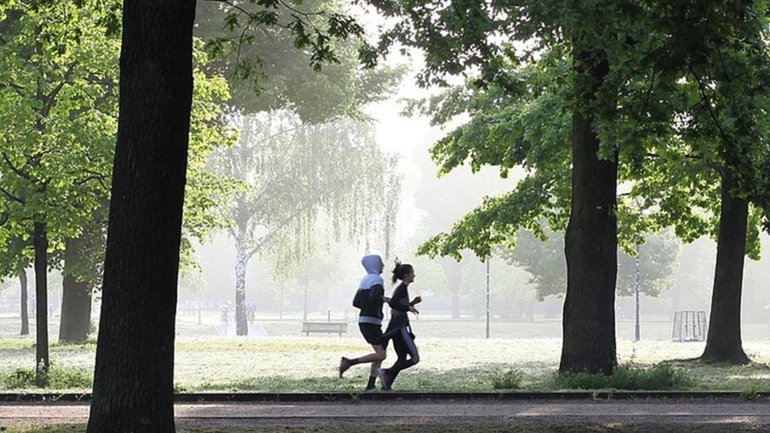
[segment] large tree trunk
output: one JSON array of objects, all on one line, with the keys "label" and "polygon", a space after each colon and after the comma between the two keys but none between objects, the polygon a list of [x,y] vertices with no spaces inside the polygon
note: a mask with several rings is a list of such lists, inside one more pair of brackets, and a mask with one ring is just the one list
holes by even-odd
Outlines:
[{"label": "large tree trunk", "polygon": [[59,336],[59,342],[86,342],[90,329],[91,309],[91,288],[87,282],[80,281],[75,275],[74,269],[83,261],[83,239],[69,239],[65,242],[64,261],[64,268],[61,317]]},{"label": "large tree trunk", "polygon": [[721,206],[716,265],[709,324],[706,346],[701,357],[702,361],[718,363],[745,364],[750,361],[742,348],[741,329],[741,301],[744,261],[746,249],[748,210],[748,202],[744,199],[733,197],[731,192],[736,186],[731,170],[725,167],[722,171]]},{"label": "large tree trunk", "polygon": [[46,227],[46,223],[35,222],[33,226],[33,242],[35,258],[34,260],[35,282],[36,306],[36,385],[42,387],[47,385],[48,381],[48,372],[50,363],[48,345],[48,309],[47,286],[47,254],[48,244]]},{"label": "large tree trunk", "polygon": [[235,310],[236,336],[248,336],[248,326],[246,306],[246,269],[249,259],[246,249],[239,243],[236,244],[237,254],[237,258],[235,270],[236,276]]},{"label": "large tree trunk", "polygon": [[103,295],[97,347],[93,394],[87,431],[91,433],[167,433],[175,431],[173,401],[174,337],[182,217],[193,85],[192,72],[192,32],[196,0],[126,0],[123,9],[123,34],[120,64],[120,113],[113,177],[103,287]]},{"label": "large tree trunk", "polygon": [[[572,142],[573,164],[571,214],[565,237],[565,251],[567,266],[567,288],[563,312],[563,344],[559,372],[572,372],[611,373],[617,364],[614,308],[617,266],[616,186],[617,178],[617,160],[605,161],[598,159],[600,141],[592,127],[593,119],[590,113],[584,113],[578,109],[573,112]],[[575,55],[578,74],[591,79],[586,88],[578,88],[578,95],[594,95],[608,72],[608,65],[600,54],[576,50]]]},{"label": "large tree trunk", "polygon": [[21,328],[20,335],[29,335],[29,325],[28,302],[28,280],[26,271],[27,270],[23,269],[19,271],[20,291],[20,306],[21,324]]},{"label": "large tree trunk", "polygon": [[452,291],[451,298],[452,303],[451,310],[451,319],[461,319],[460,303],[459,286],[457,289]]}]

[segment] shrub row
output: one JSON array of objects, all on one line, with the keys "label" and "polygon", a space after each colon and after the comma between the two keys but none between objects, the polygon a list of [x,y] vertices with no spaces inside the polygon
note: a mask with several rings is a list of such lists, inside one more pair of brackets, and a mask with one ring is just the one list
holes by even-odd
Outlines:
[{"label": "shrub row", "polygon": [[[84,369],[52,366],[48,372],[48,387],[54,389],[70,389],[74,388],[81,389],[91,389],[93,382],[92,372]],[[35,371],[26,369],[16,369],[4,377],[0,377],[0,387],[6,389],[20,389],[37,388],[35,381]]]}]

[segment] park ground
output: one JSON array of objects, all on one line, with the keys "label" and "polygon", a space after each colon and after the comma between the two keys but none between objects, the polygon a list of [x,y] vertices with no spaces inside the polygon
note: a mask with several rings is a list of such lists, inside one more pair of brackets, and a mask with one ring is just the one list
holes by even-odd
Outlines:
[{"label": "park ground", "polygon": [[[177,325],[175,384],[178,392],[351,393],[352,401],[334,406],[344,414],[340,417],[264,416],[217,417],[211,406],[200,405],[199,417],[176,417],[179,433],[278,433],[356,433],[364,430],[374,433],[398,432],[413,433],[611,433],[659,433],[670,432],[689,433],[770,432],[770,402],[758,397],[770,391],[770,342],[767,324],[746,325],[744,347],[754,362],[746,366],[715,366],[680,360],[697,357],[703,351],[703,343],[679,343],[670,340],[670,322],[645,323],[642,342],[630,342],[631,322],[618,323],[618,356],[621,364],[644,368],[667,362],[693,379],[678,390],[736,390],[738,397],[726,404],[735,409],[744,404],[751,413],[717,413],[712,400],[697,399],[688,411],[676,410],[664,417],[653,401],[641,401],[652,416],[618,415],[618,410],[633,410],[638,401],[618,401],[616,406],[589,398],[577,403],[606,418],[552,412],[539,418],[501,413],[484,417],[458,416],[458,407],[441,403],[451,411],[446,415],[425,416],[426,407],[436,408],[433,402],[403,400],[415,413],[411,416],[393,416],[393,412],[372,415],[368,401],[355,399],[366,380],[367,368],[355,367],[339,379],[336,370],[340,356],[364,354],[368,350],[353,325],[342,337],[335,335],[300,335],[301,320],[275,320],[258,322],[268,336],[243,338],[216,335],[212,325],[199,325],[193,320],[183,320]],[[484,322],[456,322],[422,319],[414,324],[423,362],[398,378],[397,391],[476,392],[507,390],[506,373],[515,370],[522,374],[515,384],[518,391],[562,391],[554,379],[561,349],[560,322],[493,322],[493,338],[484,339]],[[32,371],[34,359],[34,339],[12,335],[13,329],[0,337],[0,393],[51,392],[89,392],[96,345],[94,341],[83,344],[51,344],[52,387],[38,389],[19,372]],[[0,404],[0,433],[42,433],[85,432],[86,413],[52,423],[49,415],[61,404],[43,405],[45,415],[10,421],[9,408],[22,403]],[[465,409],[477,413],[490,402],[475,403]],[[392,407],[392,402],[378,401],[377,407]],[[363,410],[370,413],[366,416],[350,411]]]},{"label": "park ground", "polygon": [[[640,433],[665,433],[770,432],[770,402],[762,400],[748,402],[732,399],[713,401],[674,400],[598,401],[449,401],[435,402],[421,400],[365,401],[341,403],[246,403],[176,404],[176,424],[180,433],[249,432],[259,433],[276,432],[351,433],[363,431],[378,433],[395,432],[418,433],[491,433],[496,432],[527,433],[604,433],[617,432]],[[84,432],[88,409],[85,403],[50,404],[7,403],[0,405],[0,431],[8,433],[43,433]]]},{"label": "park ground", "polygon": [[[300,334],[301,320],[262,321],[260,326],[268,337],[222,337],[213,332],[211,325],[198,325],[192,319],[179,322],[175,356],[175,384],[177,392],[359,392],[366,381],[367,368],[355,367],[341,379],[336,372],[340,357],[366,354],[368,347],[359,336],[353,322],[344,336],[317,334],[308,337]],[[559,322],[501,322],[492,324],[492,339],[473,338],[484,333],[484,322],[457,322],[421,319],[414,324],[422,362],[399,377],[396,389],[404,391],[469,392],[514,388],[526,390],[551,391],[560,389],[553,379],[558,368],[561,345]],[[717,366],[671,360],[695,358],[703,351],[703,343],[682,343],[670,341],[670,322],[644,324],[642,342],[632,342],[627,337],[633,323],[618,323],[618,357],[620,363],[644,368],[666,362],[684,372],[691,380],[678,388],[689,390],[730,390],[752,395],[770,390],[770,341],[767,324],[744,325],[744,348],[754,362],[746,366]],[[51,387],[44,389],[35,388],[24,374],[34,368],[34,338],[11,335],[15,325],[0,337],[0,392],[86,392],[90,390],[96,344],[93,340],[84,344],[51,344],[52,363]],[[506,373],[514,370],[520,372],[520,381],[506,384]]]}]

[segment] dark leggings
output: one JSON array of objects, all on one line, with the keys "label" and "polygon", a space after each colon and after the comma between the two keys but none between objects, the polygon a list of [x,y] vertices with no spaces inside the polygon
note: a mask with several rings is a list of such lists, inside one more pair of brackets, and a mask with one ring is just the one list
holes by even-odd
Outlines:
[{"label": "dark leggings", "polygon": [[405,326],[397,333],[392,338],[395,350],[398,356],[398,358],[394,364],[387,371],[387,372],[391,379],[391,383],[394,382],[400,371],[416,365],[420,360],[418,351],[410,332],[409,326]]}]

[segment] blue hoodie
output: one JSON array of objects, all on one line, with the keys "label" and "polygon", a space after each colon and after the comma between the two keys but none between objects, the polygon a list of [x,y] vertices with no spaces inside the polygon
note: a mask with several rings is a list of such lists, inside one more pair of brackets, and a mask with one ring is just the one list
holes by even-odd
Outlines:
[{"label": "blue hoodie", "polygon": [[361,262],[368,274],[360,281],[359,287],[353,300],[353,305],[361,310],[359,316],[358,323],[363,323],[377,325],[381,325],[383,316],[382,310],[384,291],[384,282],[380,274],[380,264],[383,262],[379,255],[368,255],[363,257]]}]

